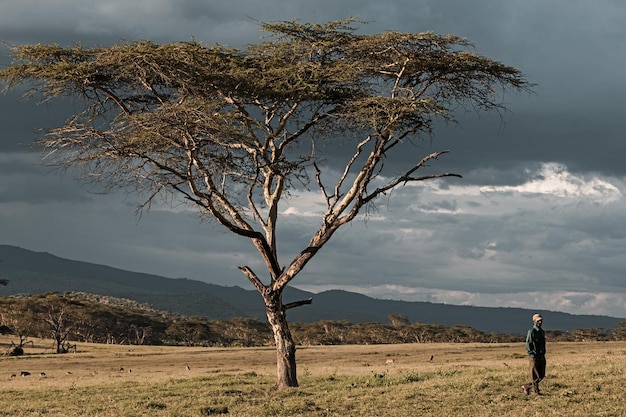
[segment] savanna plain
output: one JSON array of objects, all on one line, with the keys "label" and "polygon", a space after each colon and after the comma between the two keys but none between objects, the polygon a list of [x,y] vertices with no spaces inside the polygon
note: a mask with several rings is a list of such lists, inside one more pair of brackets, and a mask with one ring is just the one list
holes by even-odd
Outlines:
[{"label": "savanna plain", "polygon": [[[0,416],[192,416],[215,415],[244,416],[613,416],[626,416],[626,342],[601,342],[549,343],[547,376],[542,384],[543,396],[525,395],[520,385],[527,381],[527,363],[523,343],[497,344],[429,344],[321,346],[301,346],[297,353],[300,388],[272,391],[275,373],[275,352],[273,348],[212,348],[78,344],[76,352],[58,355],[50,353],[51,341],[35,340],[22,357],[0,356]],[[0,336],[0,348],[7,348],[11,337]]]}]

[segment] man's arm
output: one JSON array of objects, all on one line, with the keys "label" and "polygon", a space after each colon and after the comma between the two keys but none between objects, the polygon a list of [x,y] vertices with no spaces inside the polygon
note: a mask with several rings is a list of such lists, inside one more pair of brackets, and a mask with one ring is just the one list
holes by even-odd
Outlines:
[{"label": "man's arm", "polygon": [[533,329],[530,329],[527,334],[526,341],[526,350],[528,354],[530,357],[534,357],[535,351],[535,344],[533,338]]}]

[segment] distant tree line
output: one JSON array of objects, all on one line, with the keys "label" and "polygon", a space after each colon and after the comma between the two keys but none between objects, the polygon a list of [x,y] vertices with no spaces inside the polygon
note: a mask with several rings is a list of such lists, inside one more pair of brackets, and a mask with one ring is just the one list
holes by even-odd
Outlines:
[{"label": "distant tree line", "polygon": [[[34,337],[53,340],[50,349],[59,354],[75,349],[75,342],[139,345],[166,345],[244,347],[273,345],[273,336],[269,324],[256,319],[244,318],[217,319],[211,320],[200,317],[190,317],[157,310],[131,300],[80,293],[46,293],[41,295],[0,297],[0,331],[15,336],[5,354],[21,355]],[[465,343],[469,342],[486,343],[521,342],[524,336],[498,333],[486,333],[464,325],[458,325],[447,327],[439,324],[411,323],[405,315],[390,314],[388,324],[374,323],[353,324],[346,321],[326,320],[310,323],[293,323],[294,340],[301,345],[380,344],[393,343],[433,343],[442,342]],[[552,341],[581,341],[626,340],[626,322],[608,331],[599,328],[577,329],[572,332],[546,331],[548,338]]]}]

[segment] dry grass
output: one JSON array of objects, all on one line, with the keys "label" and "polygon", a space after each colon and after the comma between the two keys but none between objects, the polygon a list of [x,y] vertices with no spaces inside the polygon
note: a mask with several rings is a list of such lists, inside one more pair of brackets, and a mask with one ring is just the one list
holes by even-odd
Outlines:
[{"label": "dry grass", "polygon": [[[0,357],[0,416],[190,416],[213,415],[228,411],[229,416],[403,416],[414,415],[479,416],[625,416],[626,342],[598,343],[549,343],[548,372],[542,397],[524,396],[519,386],[526,380],[527,364],[522,344],[427,344],[301,347],[298,351],[300,388],[272,392],[275,352],[273,348],[243,348],[239,349],[158,347],[79,344],[77,353],[58,355],[46,353],[42,347],[51,344],[37,341],[35,349],[28,348],[25,357]],[[19,377],[22,371],[29,371],[31,376]]]}]

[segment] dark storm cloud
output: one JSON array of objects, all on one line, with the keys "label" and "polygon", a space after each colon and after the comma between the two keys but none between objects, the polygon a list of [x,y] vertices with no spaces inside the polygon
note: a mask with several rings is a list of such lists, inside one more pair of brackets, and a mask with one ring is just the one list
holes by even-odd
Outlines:
[{"label": "dark storm cloud", "polygon": [[0,127],[1,131],[0,152],[39,152],[34,145],[34,141],[42,137],[48,129],[63,124],[70,111],[69,106],[57,103],[37,104],[37,98],[33,101],[25,101],[22,97],[24,91],[18,92],[12,91],[0,97],[2,106],[0,112]]},{"label": "dark storm cloud", "polygon": [[[504,94],[500,96],[510,111],[501,115],[458,112],[459,125],[439,126],[432,138],[422,138],[385,165],[395,171],[432,151],[450,149],[430,169],[463,174],[463,179],[455,178],[396,190],[388,200],[380,200],[370,215],[339,231],[334,238],[305,269],[295,284],[308,289],[344,288],[383,297],[467,304],[554,308],[577,313],[611,314],[626,318],[626,289],[624,284],[626,233],[620,225],[626,223],[625,191],[626,119],[623,108],[626,29],[626,4],[620,1],[544,0],[436,0],[344,1],[214,0],[55,1],[23,0],[1,5],[0,40],[14,44],[43,43],[105,45],[128,40],[147,39],[162,43],[195,39],[206,44],[220,43],[236,47],[260,41],[259,21],[292,20],[323,22],[354,16],[367,23],[359,27],[359,33],[378,33],[386,30],[450,32],[473,41],[477,52],[520,69],[536,86],[532,94]],[[245,263],[261,274],[264,269],[250,244],[177,208],[157,206],[138,221],[133,211],[141,196],[93,195],[90,188],[37,165],[38,154],[28,146],[44,129],[62,124],[69,113],[67,104],[36,105],[19,101],[19,93],[0,96],[0,243],[13,244],[62,256],[144,272],[245,286],[247,282],[235,268]],[[323,203],[312,193],[296,189],[296,198],[280,206],[286,214],[279,228],[281,264],[303,248],[318,224]],[[324,170],[331,175],[340,164],[341,151],[328,147]],[[0,46],[0,66],[8,63],[7,49]]]},{"label": "dark storm cloud", "polygon": [[84,204],[92,201],[92,196],[86,190],[84,186],[69,181],[66,175],[46,167],[41,166],[37,157],[31,154],[15,153],[0,154],[0,176],[2,180],[0,187],[0,203],[25,203],[37,205],[63,201],[67,201],[77,204]]}]

